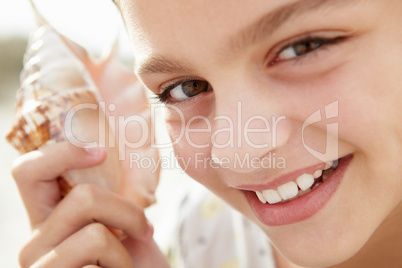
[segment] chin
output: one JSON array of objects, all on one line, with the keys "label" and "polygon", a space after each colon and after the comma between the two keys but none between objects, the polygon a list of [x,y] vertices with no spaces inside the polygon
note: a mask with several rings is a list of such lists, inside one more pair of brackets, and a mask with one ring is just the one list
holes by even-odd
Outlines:
[{"label": "chin", "polygon": [[[311,248],[307,250],[303,250],[301,253],[303,254],[292,252],[287,251],[282,253],[278,248],[278,250],[284,257],[293,263],[303,267],[327,267],[339,264],[344,262],[348,260],[354,256],[360,249],[350,249],[339,251],[340,250],[335,250],[330,247],[322,252],[318,253]],[[322,248],[319,250],[323,251]]]},{"label": "chin", "polygon": [[326,267],[336,265],[348,261],[361,250],[378,226],[374,224],[369,224],[362,219],[351,220],[347,220],[341,216],[329,218],[334,215],[340,215],[338,211],[331,211],[327,213],[323,213],[318,215],[314,218],[299,223],[282,226],[260,226],[270,239],[273,246],[287,259],[295,264],[305,267]]}]

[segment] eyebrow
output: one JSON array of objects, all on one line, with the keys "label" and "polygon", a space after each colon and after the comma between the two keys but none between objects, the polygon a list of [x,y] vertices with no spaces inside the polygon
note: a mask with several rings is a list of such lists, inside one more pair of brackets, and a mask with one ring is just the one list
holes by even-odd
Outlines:
[{"label": "eyebrow", "polygon": [[287,22],[308,12],[310,12],[322,10],[337,6],[343,7],[347,4],[356,3],[360,0],[302,0],[294,2],[282,6],[266,14],[260,19],[248,26],[232,37],[229,43],[229,50],[236,52],[245,48],[246,47],[259,42],[267,37],[271,35]]},{"label": "eyebrow", "polygon": [[[242,30],[230,38],[228,46],[225,46],[225,51],[222,51],[223,54],[235,54],[253,44],[257,43],[271,35],[281,27],[285,23],[308,12],[320,10],[338,5],[339,6],[345,6],[345,4],[355,3],[361,0],[297,0],[299,1],[289,3],[271,11],[264,15],[258,20],[242,29]],[[143,75],[159,73],[175,73],[188,72],[192,70],[191,65],[188,63],[172,59],[169,59],[161,55],[152,56],[139,66],[133,66],[138,75]]]},{"label": "eyebrow", "polygon": [[178,73],[186,71],[192,71],[191,64],[168,59],[161,55],[155,55],[157,56],[152,56],[139,66],[137,67],[135,62],[134,67],[135,72],[139,75],[143,75],[155,73]]}]

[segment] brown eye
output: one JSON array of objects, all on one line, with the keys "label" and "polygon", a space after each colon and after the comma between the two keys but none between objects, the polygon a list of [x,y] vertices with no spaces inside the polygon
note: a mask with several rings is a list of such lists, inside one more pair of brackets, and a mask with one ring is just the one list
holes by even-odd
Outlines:
[{"label": "brown eye", "polygon": [[195,96],[203,92],[209,91],[211,88],[208,82],[201,80],[190,80],[192,81],[187,81],[176,86],[171,90],[170,91],[170,97],[176,100],[180,100],[190,98]]},{"label": "brown eye", "polygon": [[341,42],[347,38],[342,35],[338,34],[334,37],[331,36],[327,37],[311,37],[309,36],[301,40],[293,42],[292,44],[283,47],[276,56],[275,60],[271,62],[271,65],[280,61],[287,60],[295,59],[304,56],[306,56],[320,50],[323,47],[327,46],[334,45]]},{"label": "brown eye", "polygon": [[299,56],[310,52],[316,49],[321,46],[323,42],[322,41],[314,40],[312,41],[302,42],[293,46],[294,51],[297,56]]},{"label": "brown eye", "polygon": [[293,58],[304,55],[313,51],[325,44],[325,41],[318,39],[314,40],[308,40],[299,42],[289,46],[282,50],[278,55],[278,59],[280,60],[284,60]]}]

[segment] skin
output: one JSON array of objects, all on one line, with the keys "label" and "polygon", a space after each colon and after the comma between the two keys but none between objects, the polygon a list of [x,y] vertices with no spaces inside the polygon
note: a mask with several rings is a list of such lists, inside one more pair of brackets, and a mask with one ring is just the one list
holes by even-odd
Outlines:
[{"label": "skin", "polygon": [[[157,94],[161,94],[161,87],[183,78],[193,78],[208,81],[214,90],[202,93],[188,100],[168,104],[182,111],[187,122],[195,116],[203,116],[211,125],[211,131],[191,134],[174,145],[175,153],[185,159],[191,159],[185,172],[206,186],[261,227],[273,244],[278,267],[306,266],[311,267],[396,267],[401,264],[402,218],[401,194],[402,188],[400,157],[402,153],[402,117],[400,79],[402,33],[399,26],[402,22],[402,1],[350,1],[299,14],[281,23],[279,28],[255,42],[245,42],[245,47],[232,40],[265,14],[292,2],[311,2],[310,0],[256,1],[195,1],[174,0],[167,2],[155,1],[123,0],[118,3],[134,45],[136,73],[147,88]],[[115,267],[115,256],[120,256],[119,267],[164,267],[166,263],[150,237],[143,211],[128,201],[97,187],[85,185],[79,188],[60,202],[54,178],[64,170],[99,164],[105,153],[89,154],[65,143],[52,145],[17,159],[13,172],[28,211],[34,231],[32,239],[22,251],[21,262],[25,268],[34,263],[39,267],[51,267],[68,261],[71,267],[92,265]],[[278,226],[266,226],[256,218],[238,186],[246,184],[259,184],[271,181],[278,175],[351,154],[353,159],[337,191],[323,209],[304,221]],[[338,100],[339,116],[334,120],[339,124],[337,153],[331,153],[319,161],[309,153],[301,141],[303,123],[311,114]],[[225,120],[214,120],[215,116],[225,115],[232,119],[235,126],[245,124],[238,121],[236,107],[241,102],[243,120],[258,115],[268,118],[285,115],[286,119],[278,124],[275,146],[260,148],[248,145],[244,137],[233,133],[233,140],[242,140],[241,145],[219,147],[232,137],[227,131],[211,138],[213,132],[229,127]],[[248,169],[231,166],[214,168],[197,164],[194,160],[197,153],[205,157],[228,158],[232,163],[235,156],[261,157],[271,152],[286,159],[286,169]],[[344,37],[343,41],[322,47],[300,58],[275,61],[280,50],[291,40],[298,40],[306,33]],[[319,151],[336,138],[332,134],[327,141],[327,122],[319,122],[306,129],[305,140],[309,146]],[[169,66],[162,72],[143,68],[157,55],[190,67],[183,70]],[[182,119],[173,108],[167,110],[166,121],[171,138],[175,140],[181,129]],[[129,235],[129,239],[122,244],[105,229],[105,224],[122,229]],[[272,133],[254,134],[250,136],[254,144],[272,143]],[[205,120],[194,120],[191,129],[206,129]],[[66,214],[71,222],[60,229],[51,228],[66,220]],[[117,207],[120,213],[117,221],[113,215]],[[255,121],[252,127],[261,128],[261,122]],[[198,149],[191,143],[208,145]],[[66,151],[66,156],[60,157],[60,149]],[[45,235],[53,230],[52,240]],[[92,241],[84,245],[81,240]],[[103,208],[101,204],[112,204]]]},{"label": "skin", "polygon": [[[158,181],[158,169],[152,173],[146,169],[129,168],[128,161],[121,161],[122,190],[117,193],[96,185],[82,184],[75,186],[65,198],[61,199],[56,178],[67,170],[73,170],[100,165],[107,157],[105,148],[84,149],[85,145],[77,147],[66,141],[47,146],[23,155],[15,160],[12,173],[27,210],[32,230],[32,236],[20,252],[20,267],[108,267],[133,267],[134,263],[142,267],[166,267],[168,263],[152,239],[153,228],[145,217],[143,208],[155,202],[154,191]],[[146,104],[143,88],[137,84],[137,80],[118,63],[112,59],[101,63],[88,60],[84,63],[97,85],[103,100],[107,103],[115,104],[116,109],[107,114],[116,116],[138,114],[143,114]],[[121,153],[135,152],[147,157],[157,157],[157,151],[149,147],[149,142],[142,149],[128,148]],[[130,135],[126,138],[135,140],[142,133],[131,124],[125,130],[130,131]],[[120,136],[125,132],[120,131]]]},{"label": "skin", "polygon": [[[75,187],[65,198],[61,200],[58,186],[55,178],[66,170],[83,168],[100,164],[106,157],[105,149],[94,149],[88,152],[84,149],[76,147],[67,142],[61,142],[24,155],[16,160],[12,172],[27,210],[32,229],[32,236],[20,253],[20,267],[85,267],[115,267],[116,263],[123,267],[133,267],[133,262],[143,267],[152,267],[155,263],[161,267],[166,267],[166,261],[152,239],[153,228],[146,220],[143,209],[138,205],[123,197],[106,189],[91,184],[81,184]],[[107,226],[122,230],[127,237],[123,242]]]},{"label": "skin", "polygon": [[[246,46],[234,45],[234,38],[265,14],[289,3],[310,1],[240,1],[176,1],[162,2],[122,0],[120,4],[129,33],[133,41],[136,58],[135,71],[147,88],[158,94],[165,85],[187,77],[208,81],[214,90],[184,100],[170,99],[177,102],[168,104],[179,108],[187,121],[196,116],[203,116],[211,123],[212,131],[190,135],[191,140],[183,138],[174,146],[175,154],[192,161],[186,173],[213,191],[260,226],[281,254],[298,265],[317,267],[336,265],[348,267],[358,264],[365,267],[375,267],[384,261],[393,268],[400,262],[401,232],[399,227],[402,219],[401,194],[402,187],[400,158],[402,146],[400,70],[396,66],[402,66],[402,54],[400,48],[402,33],[397,25],[401,24],[402,1],[352,1],[303,12],[280,24],[279,28],[256,42],[246,42]],[[257,184],[269,181],[281,174],[319,163],[304,147],[301,142],[301,127],[308,116],[335,101],[339,102],[339,115],[336,119],[339,125],[339,157],[353,154],[353,160],[339,188],[326,206],[311,218],[300,222],[279,226],[268,226],[260,222],[254,215],[240,190],[235,187],[245,184]],[[217,121],[213,118],[220,115],[228,115],[236,125],[245,123],[237,121],[236,104],[241,101],[243,118],[259,115],[266,117],[285,115],[288,119],[279,125],[277,131],[278,145],[274,147],[261,149],[246,145],[217,148],[231,138],[227,131],[211,141],[211,133],[229,126],[223,120]],[[232,163],[236,154],[259,157],[272,151],[286,159],[286,170],[268,169],[247,170],[235,168],[204,168],[194,162],[197,152],[205,157],[228,158]],[[288,40],[296,39],[306,33],[346,37],[342,42],[322,47],[302,57],[289,59],[267,64]],[[322,149],[326,138],[326,122],[318,122],[308,130],[306,139],[313,148]],[[182,120],[173,109],[167,109],[166,122],[173,141],[179,136]],[[187,68],[158,69],[161,64],[146,68],[152,58],[160,55]],[[270,135],[252,135],[254,144],[264,144]],[[192,129],[206,129],[205,121],[199,120],[190,125]],[[207,144],[206,148],[196,148],[190,143]],[[234,140],[245,139],[234,134]],[[328,159],[336,159],[337,155],[330,155]],[[255,128],[261,127],[257,122]]]}]

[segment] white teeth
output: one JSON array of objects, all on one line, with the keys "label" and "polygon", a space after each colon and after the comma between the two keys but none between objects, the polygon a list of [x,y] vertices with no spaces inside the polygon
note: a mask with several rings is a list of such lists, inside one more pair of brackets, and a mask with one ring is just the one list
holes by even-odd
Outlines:
[{"label": "white teeth", "polygon": [[304,174],[300,176],[299,176],[296,181],[297,181],[297,185],[299,186],[302,191],[306,190],[312,186],[314,182],[314,178],[313,175],[308,174]]},{"label": "white teeth", "polygon": [[[330,163],[326,163],[325,167],[321,170],[314,171],[313,175],[306,173],[300,176],[296,179],[297,185],[295,182],[291,181],[278,187],[277,190],[270,189],[262,191],[263,192],[256,191],[256,194],[259,200],[263,203],[275,204],[284,200],[288,200],[294,198],[294,197],[303,195],[311,191],[311,187],[316,179],[322,176],[322,180],[323,182],[327,180],[333,172],[333,170],[329,170],[331,167],[335,168],[339,165],[339,160],[335,160]],[[318,187],[322,183],[316,183],[313,190]],[[327,170],[330,171],[323,172]],[[300,187],[300,192],[298,191]]]},{"label": "white teeth", "polygon": [[282,200],[278,192],[279,191],[274,190],[270,189],[272,190],[266,190],[262,192],[263,195],[266,201],[271,204],[277,203],[281,201]]},{"label": "white teeth", "polygon": [[321,176],[323,171],[321,170],[316,170],[313,175],[313,176],[315,179],[320,177]]},{"label": "white teeth", "polygon": [[261,192],[257,191],[256,190],[256,194],[258,198],[262,203],[266,203],[267,202],[265,198]]},{"label": "white teeth", "polygon": [[303,191],[299,191],[297,197],[299,197],[311,192],[312,191],[311,188],[306,189],[308,190]]},{"label": "white teeth", "polygon": [[298,193],[298,187],[296,183],[292,181],[280,186],[279,186],[277,190],[278,190],[279,194],[283,200],[286,200],[296,196]]},{"label": "white teeth", "polygon": [[327,170],[331,168],[332,166],[332,164],[328,163],[327,162],[323,170]]},{"label": "white teeth", "polygon": [[335,169],[337,167],[339,163],[339,159],[338,159],[334,161],[333,160],[333,165],[332,165]]}]

